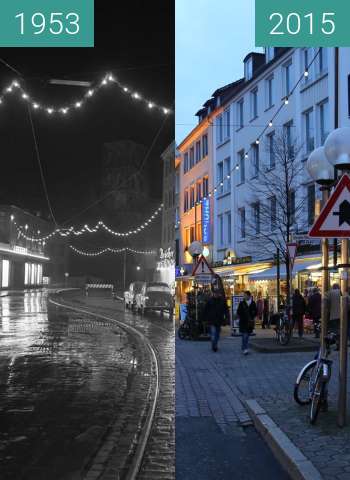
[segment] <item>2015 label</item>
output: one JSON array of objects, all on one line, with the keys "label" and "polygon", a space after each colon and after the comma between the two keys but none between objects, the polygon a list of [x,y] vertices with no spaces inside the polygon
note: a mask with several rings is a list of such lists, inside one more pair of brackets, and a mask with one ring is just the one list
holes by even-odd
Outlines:
[{"label": "2015 label", "polygon": [[[271,35],[283,35],[285,34],[296,35],[300,33],[302,25],[302,20],[305,19],[305,23],[308,28],[308,33],[313,36],[314,30],[314,16],[312,12],[307,14],[303,16],[295,12],[289,13],[285,19],[282,14],[278,12],[275,12],[270,15],[269,20],[278,19],[275,25],[270,32]],[[323,34],[328,35],[332,35],[335,31],[336,27],[334,18],[336,13],[332,12],[324,12],[322,16],[321,26],[321,30]],[[284,22],[286,27],[287,32],[278,30]]]},{"label": "2015 label", "polygon": [[65,15],[61,12],[53,12],[49,15],[46,15],[40,12],[36,12],[28,19],[23,12],[16,14],[15,18],[19,20],[19,31],[20,35],[25,35],[27,28],[31,28],[34,35],[38,35],[49,32],[54,35],[66,34],[73,35],[77,35],[81,29],[79,24],[80,18],[79,14],[72,12]]}]

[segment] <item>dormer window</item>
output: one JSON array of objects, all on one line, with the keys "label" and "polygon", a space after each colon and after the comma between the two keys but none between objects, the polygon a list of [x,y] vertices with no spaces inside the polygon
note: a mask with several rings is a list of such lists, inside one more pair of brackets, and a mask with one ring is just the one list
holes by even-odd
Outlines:
[{"label": "dormer window", "polygon": [[246,80],[250,80],[252,78],[253,74],[253,61],[252,57],[251,57],[247,59],[245,63],[245,78]]},{"label": "dormer window", "polygon": [[275,47],[266,47],[265,50],[266,63],[270,62],[274,58],[275,54]]}]

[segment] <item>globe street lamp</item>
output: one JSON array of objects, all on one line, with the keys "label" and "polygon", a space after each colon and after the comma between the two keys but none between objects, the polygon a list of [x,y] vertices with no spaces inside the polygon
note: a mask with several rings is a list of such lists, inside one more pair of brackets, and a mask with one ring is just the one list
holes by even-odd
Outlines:
[{"label": "globe street lamp", "polygon": [[[338,409],[338,425],[342,427],[346,424],[347,369],[348,311],[348,290],[349,268],[349,239],[345,238],[341,240],[341,257],[340,282],[341,290],[340,313],[340,342],[339,365],[339,386]],[[350,127],[338,128],[331,132],[326,139],[324,147],[326,156],[331,164],[336,168],[344,173],[350,171]]]},{"label": "globe street lamp", "polygon": [[[319,147],[312,152],[309,157],[306,164],[306,168],[311,178],[319,185],[322,192],[322,206],[324,206],[328,199],[331,187],[334,182],[334,168],[328,160],[325,154],[324,147]],[[329,246],[327,237],[321,240],[322,256],[322,284],[321,325],[321,348],[323,353],[325,345],[325,337],[327,333],[327,327],[328,311],[326,298],[326,294],[329,289]]]}]

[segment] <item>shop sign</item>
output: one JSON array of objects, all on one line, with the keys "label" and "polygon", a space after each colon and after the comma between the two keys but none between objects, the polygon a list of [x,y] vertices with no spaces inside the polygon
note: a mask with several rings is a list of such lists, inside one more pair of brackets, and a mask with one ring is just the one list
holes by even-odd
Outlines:
[{"label": "shop sign", "polygon": [[202,228],[202,243],[205,244],[211,243],[210,226],[210,200],[207,198],[202,200],[201,214]]},{"label": "shop sign", "polygon": [[250,256],[246,256],[244,257],[230,257],[226,259],[223,261],[221,261],[213,263],[213,268],[218,267],[230,265],[237,265],[241,264],[250,263],[252,262],[252,257]]}]

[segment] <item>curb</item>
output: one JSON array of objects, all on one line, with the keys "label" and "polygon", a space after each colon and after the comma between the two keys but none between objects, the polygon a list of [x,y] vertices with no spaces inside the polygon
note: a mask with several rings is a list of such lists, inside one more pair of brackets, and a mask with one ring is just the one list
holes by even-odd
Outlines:
[{"label": "curb", "polygon": [[277,425],[255,399],[243,400],[256,428],[268,445],[277,459],[290,476],[292,480],[322,480],[322,476],[312,463],[295,445]]}]

